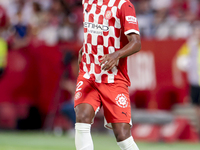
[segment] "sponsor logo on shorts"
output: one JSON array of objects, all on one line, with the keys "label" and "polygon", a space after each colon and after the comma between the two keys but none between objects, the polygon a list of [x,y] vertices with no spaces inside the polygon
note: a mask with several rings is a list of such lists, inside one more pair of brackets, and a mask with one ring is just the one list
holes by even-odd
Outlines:
[{"label": "sponsor logo on shorts", "polygon": [[126,96],[123,94],[118,94],[116,98],[115,97],[116,103],[117,105],[122,108],[126,108],[128,106],[128,102]]},{"label": "sponsor logo on shorts", "polygon": [[133,16],[126,16],[126,20],[130,23],[136,24],[137,22],[137,18]]},{"label": "sponsor logo on shorts", "polygon": [[75,95],[75,100],[78,100],[82,95],[82,93],[81,92],[77,92]]},{"label": "sponsor logo on shorts", "polygon": [[108,11],[106,11],[105,15],[105,19],[109,20],[110,19],[112,18],[112,13],[109,9]]}]

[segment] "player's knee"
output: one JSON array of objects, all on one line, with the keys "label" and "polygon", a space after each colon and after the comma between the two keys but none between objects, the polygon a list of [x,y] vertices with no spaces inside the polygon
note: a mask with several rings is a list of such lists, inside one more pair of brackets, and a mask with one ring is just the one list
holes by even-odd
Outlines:
[{"label": "player's knee", "polygon": [[91,123],[93,118],[95,114],[95,113],[92,106],[88,104],[81,104],[77,106],[76,106],[75,110],[76,116],[76,122],[79,123],[89,123],[89,124]]},{"label": "player's knee", "polygon": [[116,124],[112,124],[114,133],[116,138],[117,142],[123,141],[130,137],[131,135],[130,129],[130,125],[126,123],[114,123]]},{"label": "player's knee", "polygon": [[128,129],[120,128],[116,128],[115,127],[114,132],[117,142],[123,141],[131,136],[130,130]]},{"label": "player's knee", "polygon": [[84,113],[79,113],[77,114],[76,112],[76,122],[81,123],[91,123],[92,122],[92,118],[91,118],[90,114]]},{"label": "player's knee", "polygon": [[118,133],[115,135],[117,142],[123,141],[130,137],[130,134],[122,133]]}]

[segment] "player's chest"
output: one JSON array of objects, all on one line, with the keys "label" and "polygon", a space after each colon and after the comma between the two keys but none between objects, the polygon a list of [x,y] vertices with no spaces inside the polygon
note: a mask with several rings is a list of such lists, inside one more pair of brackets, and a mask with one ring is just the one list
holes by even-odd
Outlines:
[{"label": "player's chest", "polygon": [[85,4],[84,7],[84,11],[83,15],[84,21],[84,28],[100,30],[104,31],[108,31],[110,27],[110,26],[114,26],[115,24],[119,23],[117,16],[117,7],[109,7],[105,5],[100,6],[96,5],[91,5]]}]

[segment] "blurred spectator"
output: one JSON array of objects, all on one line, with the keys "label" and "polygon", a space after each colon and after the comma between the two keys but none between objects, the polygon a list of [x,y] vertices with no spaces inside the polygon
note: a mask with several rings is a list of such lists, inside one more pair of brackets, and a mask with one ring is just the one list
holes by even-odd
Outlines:
[{"label": "blurred spectator", "polygon": [[49,12],[50,13],[46,14],[43,24],[39,27],[39,31],[37,37],[38,39],[42,41],[47,45],[52,46],[57,44],[58,40],[58,32],[57,34],[58,27],[57,25],[52,22],[54,22],[54,18],[53,14]]},{"label": "blurred spectator", "polygon": [[188,81],[190,85],[190,95],[192,102],[192,104],[196,107],[197,117],[198,119],[199,117],[198,124],[198,128],[200,132],[200,23],[199,21],[193,23],[193,34],[181,48],[178,53],[177,65],[180,70],[188,72],[187,73],[188,77]]},{"label": "blurred spectator", "polygon": [[73,40],[74,36],[74,31],[73,24],[70,22],[68,17],[65,17],[58,30],[58,34],[60,42],[61,41],[68,41]]},{"label": "blurred spectator", "polygon": [[74,126],[76,121],[74,107],[74,95],[76,87],[76,79],[78,75],[78,62],[77,57],[70,51],[65,54],[64,61],[65,68],[66,68],[62,78],[60,82],[60,87],[65,94],[66,92],[66,101],[62,104],[60,112],[66,116],[66,117],[70,119],[73,125],[71,129],[68,132],[70,136],[74,136],[74,131],[75,133]]},{"label": "blurred spectator", "polygon": [[138,20],[140,27],[141,36],[144,38],[154,38],[154,37],[161,40],[170,38],[174,39],[187,38],[191,33],[191,23],[199,19],[200,5],[200,1],[196,0],[179,0],[175,1],[169,0],[159,0],[161,1],[153,0],[143,0],[139,1],[137,0],[132,0],[132,1],[136,7],[136,11]]},{"label": "blurred spectator", "polygon": [[138,21],[140,25],[139,28],[140,28],[140,32],[141,36],[147,38],[151,38],[153,34],[152,32],[153,22],[153,12],[150,6],[150,4],[148,0],[142,0],[137,6],[136,11],[137,9],[137,15]]},{"label": "blurred spectator", "polygon": [[3,40],[5,39],[0,38],[0,79],[5,71],[7,62],[7,43]]},{"label": "blurred spectator", "polygon": [[7,62],[7,47],[8,49],[6,41],[2,38],[3,36],[2,37],[3,32],[6,27],[7,21],[5,10],[0,6],[0,78],[1,78],[5,70]]},{"label": "blurred spectator", "polygon": [[[82,42],[83,38],[82,17],[82,9],[81,0],[42,0],[44,1],[36,0],[0,0],[0,4],[5,8],[8,14],[11,25],[16,25],[20,15],[21,20],[23,24],[29,26],[31,30],[31,34],[33,40],[37,39],[51,46],[56,44],[59,42],[69,42],[73,41]],[[146,38],[166,39],[170,38],[174,39],[187,38],[191,33],[191,23],[199,19],[200,19],[200,0],[178,0],[174,1],[170,0],[130,0],[135,5],[137,17],[139,22],[140,28],[141,37]],[[22,40],[24,40],[26,44],[26,38]]]},{"label": "blurred spectator", "polygon": [[160,1],[156,0],[151,0],[151,3],[152,9],[158,11],[164,9],[169,9],[171,6],[172,0],[158,0]]},{"label": "blurred spectator", "polygon": [[153,11],[155,11],[154,16],[153,28],[154,36],[158,39],[166,39],[170,37],[171,28],[173,21],[173,19],[172,21],[170,17],[169,19],[168,12],[169,14],[169,9],[166,7],[161,7],[161,9],[157,9]]},{"label": "blurred spectator", "polygon": [[28,46],[29,44],[30,39],[29,38],[30,30],[30,26],[25,22],[24,21],[22,17],[22,13],[20,9],[18,13],[17,11],[17,14],[15,18],[15,23],[13,23],[12,27],[14,32],[12,33],[14,33],[13,37],[12,44],[11,48],[16,49],[18,49],[23,48]]},{"label": "blurred spectator", "polygon": [[33,33],[31,34],[37,34],[38,30],[39,32],[39,27],[42,25],[43,21],[45,18],[45,14],[43,10],[42,9],[40,4],[36,2],[33,2],[32,5],[33,12],[31,17],[30,24],[32,28],[33,32],[32,30]]}]

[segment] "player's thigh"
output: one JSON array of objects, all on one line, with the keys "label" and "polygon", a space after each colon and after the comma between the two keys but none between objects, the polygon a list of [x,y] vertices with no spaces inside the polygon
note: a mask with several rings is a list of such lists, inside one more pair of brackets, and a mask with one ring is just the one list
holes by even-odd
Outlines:
[{"label": "player's thigh", "polygon": [[76,118],[76,122],[81,123],[90,123],[88,124],[92,123],[92,121],[95,115],[95,112],[92,106],[92,105],[85,103],[84,103],[77,105],[75,108]]},{"label": "player's thigh", "polygon": [[102,94],[103,95],[102,102],[104,110],[105,120],[106,121],[105,126],[109,128],[112,128],[111,123],[127,123],[131,125],[131,107],[129,95],[128,88],[125,84],[111,84],[106,87],[102,88],[105,89]]},{"label": "player's thigh", "polygon": [[76,121],[79,122],[91,123],[93,118],[94,118],[95,113],[99,108],[101,103],[99,97],[97,89],[96,91],[93,85],[94,83],[91,81],[81,77],[79,77],[77,81],[77,86],[75,94],[74,103],[75,110],[76,114]]}]

